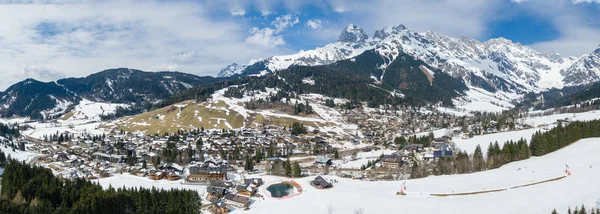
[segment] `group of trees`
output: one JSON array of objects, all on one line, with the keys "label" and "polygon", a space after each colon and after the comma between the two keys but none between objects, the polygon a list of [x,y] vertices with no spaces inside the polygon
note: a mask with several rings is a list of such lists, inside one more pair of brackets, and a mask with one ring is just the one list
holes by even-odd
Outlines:
[{"label": "group of trees", "polygon": [[57,142],[59,143],[66,142],[74,138],[74,135],[72,134],[67,134],[59,133],[58,131],[54,134],[49,135],[44,135],[44,142]]},{"label": "group of trees", "polygon": [[273,162],[270,167],[266,167],[265,170],[270,174],[281,176],[290,177],[301,177],[302,175],[302,169],[298,162],[297,161],[291,162],[289,158],[284,161],[277,162]]},{"label": "group of trees", "polygon": [[394,140],[394,144],[395,144],[399,146],[405,146],[409,144],[421,144],[425,147],[429,147],[431,143],[434,139],[434,137],[433,133],[428,133],[430,134],[418,137],[415,135],[409,136],[408,140],[404,137],[396,137]]},{"label": "group of trees", "polygon": [[[593,209],[593,208],[589,210],[584,207],[586,206],[582,205],[581,204],[581,208],[577,208],[576,206],[573,210],[569,207],[567,213],[568,214],[600,214],[600,208]],[[555,208],[552,212],[552,214],[558,214],[558,213]]]},{"label": "group of trees", "polygon": [[306,134],[307,133],[307,129],[303,124],[296,122],[294,122],[291,126],[291,134],[294,135]]},{"label": "group of trees", "polygon": [[527,159],[531,156],[531,153],[526,140],[522,138],[518,142],[509,141],[505,142],[501,150],[498,142],[492,143],[488,146],[487,157],[487,168],[491,169],[493,168],[497,168],[503,165],[511,162],[516,161]]},{"label": "group of trees", "polygon": [[20,135],[20,133],[17,125],[15,124],[11,125],[7,125],[2,123],[0,123],[0,136],[12,136],[19,137]]},{"label": "group of trees", "polygon": [[505,164],[515,161],[527,159],[530,157],[530,151],[526,140],[522,139],[516,142],[510,141],[505,142],[501,148],[498,143],[499,142],[492,143],[488,146],[487,155],[487,159],[485,159],[481,148],[478,144],[472,156],[469,156],[467,152],[461,151],[456,152],[452,157],[445,157],[439,158],[434,164],[422,163],[414,163],[411,170],[411,178],[420,178],[432,175],[462,174],[483,171],[489,169],[497,168]]},{"label": "group of trees", "polygon": [[105,190],[89,181],[83,179],[65,180],[56,178],[49,169],[30,165],[13,160],[9,160],[5,167],[3,176],[0,203],[1,210],[11,213],[138,213],[200,213],[201,200],[198,192],[190,190],[180,190],[174,189],[170,190],[127,188],[115,189],[111,187]]},{"label": "group of trees", "polygon": [[527,159],[531,156],[541,156],[555,151],[583,138],[600,137],[600,120],[595,120],[584,122],[573,122],[565,126],[559,123],[558,126],[546,132],[535,132],[528,146],[526,139],[521,139],[515,142],[511,140],[504,143],[502,147],[499,146],[498,142],[490,143],[487,150],[487,158],[484,159],[481,148],[478,144],[471,158],[467,153],[460,151],[450,158],[441,158],[435,164],[419,163],[414,163],[411,172],[411,178],[417,178],[426,177],[432,175],[468,173],[490,169],[497,168],[508,163]]},{"label": "group of trees", "polygon": [[544,133],[537,131],[532,137],[530,145],[531,153],[534,156],[541,156],[557,150],[566,146],[578,140],[585,138],[600,137],[600,120],[592,120],[594,121],[582,122],[573,122],[565,126],[559,123],[558,126]]},{"label": "group of trees", "polygon": [[4,166],[6,162],[6,161],[10,159],[10,155],[9,154],[8,158],[2,150],[0,150],[0,167],[4,167]]}]

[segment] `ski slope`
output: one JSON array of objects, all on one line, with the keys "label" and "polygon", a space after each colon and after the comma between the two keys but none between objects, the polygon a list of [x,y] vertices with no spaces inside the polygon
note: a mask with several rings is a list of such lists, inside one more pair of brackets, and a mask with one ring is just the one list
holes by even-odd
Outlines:
[{"label": "ski slope", "polygon": [[[407,181],[407,196],[397,196],[396,192],[400,189],[402,181],[382,181],[374,182],[328,177],[340,181],[330,190],[317,190],[308,184],[314,176],[295,180],[303,186],[304,192],[293,198],[281,200],[269,198],[252,205],[249,211],[237,210],[233,213],[280,213],[293,214],[316,213],[328,213],[329,206],[333,209],[333,213],[353,213],[361,208],[365,214],[376,213],[490,213],[533,213],[548,214],[555,208],[561,213],[565,213],[568,207],[580,206],[593,207],[600,196],[600,185],[595,185],[600,179],[600,155],[596,154],[600,147],[600,138],[582,140],[558,151],[541,157],[534,157],[527,160],[511,163],[497,169],[476,173],[459,175],[437,176]],[[437,197],[429,194],[447,194],[509,188],[559,177],[565,176],[565,164],[569,164],[572,175],[560,180],[519,188],[490,193],[462,196]],[[267,176],[263,177],[267,183],[281,178]],[[260,187],[261,194],[266,195],[264,187]]]}]

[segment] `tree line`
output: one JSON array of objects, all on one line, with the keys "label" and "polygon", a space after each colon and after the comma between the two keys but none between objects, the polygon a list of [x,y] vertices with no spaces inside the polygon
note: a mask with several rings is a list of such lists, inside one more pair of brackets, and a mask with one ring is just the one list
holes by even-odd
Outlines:
[{"label": "tree line", "polygon": [[84,179],[65,180],[55,177],[49,169],[37,166],[33,166],[14,160],[7,160],[2,180],[2,188],[0,194],[0,210],[9,213],[113,213],[200,213],[201,200],[197,191],[171,189],[171,190],[135,188],[120,188],[116,189],[111,187],[105,190],[100,186]]},{"label": "tree line", "polygon": [[541,156],[552,152],[562,148],[574,142],[584,138],[600,137],[600,120],[592,120],[594,121],[580,122],[572,122],[565,126],[559,122],[558,126],[548,131],[543,133],[539,131],[535,133],[532,137],[530,145],[532,156]]}]

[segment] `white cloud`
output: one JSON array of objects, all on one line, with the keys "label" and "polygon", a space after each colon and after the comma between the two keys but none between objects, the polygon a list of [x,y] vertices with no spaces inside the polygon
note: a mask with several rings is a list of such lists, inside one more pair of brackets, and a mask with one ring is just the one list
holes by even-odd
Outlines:
[{"label": "white cloud", "polygon": [[298,23],[299,23],[299,19],[297,16],[295,17],[290,14],[286,14],[278,17],[270,24],[275,27],[275,31],[278,33],[281,32],[286,29],[293,26]]},{"label": "white cloud", "polygon": [[[289,50],[274,47],[285,43],[281,37],[264,30],[250,38],[246,38],[248,33],[246,22],[230,19],[216,19],[209,15],[211,9],[200,3],[193,2],[119,1],[80,2],[55,4],[51,2],[24,4],[3,4],[0,8],[0,57],[0,74],[4,77],[0,81],[0,90],[27,77],[32,77],[47,81],[63,77],[82,76],[110,68],[127,67],[145,70],[176,70],[202,75],[214,75],[224,66],[233,62],[241,62],[256,58],[272,56]],[[255,45],[260,38],[271,38],[270,42],[262,43],[267,45]]]},{"label": "white cloud", "polygon": [[278,46],[286,44],[284,40],[280,35],[276,35],[276,31],[270,28],[265,28],[261,29],[254,27],[256,28],[252,28],[249,32],[251,35],[245,41],[251,44],[255,44],[266,47],[270,47],[272,48]]},{"label": "white cloud", "polygon": [[322,21],[317,19],[318,20],[308,20],[305,25],[305,26],[314,30],[317,30],[323,28]]},{"label": "white cloud", "polygon": [[529,46],[541,52],[557,52],[566,56],[574,56],[578,57],[584,54],[588,54],[595,50],[600,44],[600,29],[587,26],[582,23],[582,21],[575,17],[571,16],[556,17],[555,23],[560,31],[560,37],[554,40],[535,43]]},{"label": "white cloud", "polygon": [[230,12],[232,16],[244,16],[246,13],[245,9],[241,8],[235,8],[237,9],[232,9]]}]

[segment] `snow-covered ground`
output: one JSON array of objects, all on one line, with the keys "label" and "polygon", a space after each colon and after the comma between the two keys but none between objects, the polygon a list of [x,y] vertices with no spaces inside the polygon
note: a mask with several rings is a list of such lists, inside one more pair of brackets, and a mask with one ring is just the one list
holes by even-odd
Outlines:
[{"label": "snow-covered ground", "polygon": [[595,111],[591,111],[579,113],[573,113],[557,114],[545,116],[526,118],[524,122],[526,124],[528,124],[535,127],[539,125],[550,124],[557,122],[558,119],[568,119],[572,121],[587,121],[591,120],[600,119],[600,111],[598,110],[593,110]]},{"label": "snow-covered ground", "polygon": [[489,92],[480,88],[470,87],[468,91],[464,91],[466,95],[453,100],[453,102],[460,111],[456,112],[469,112],[473,111],[488,112],[500,112],[514,107],[514,105],[510,102],[520,97],[521,95],[499,91],[495,93]]},{"label": "snow-covered ground", "polygon": [[22,131],[22,134],[39,139],[43,139],[45,135],[49,135],[58,133],[68,132],[74,134],[88,133],[92,135],[100,135],[105,131],[101,127],[101,123],[97,122],[80,124],[72,124],[59,122],[55,123],[49,123],[33,122],[27,124],[33,127],[33,129],[29,129],[25,131]]},{"label": "snow-covered ground", "polygon": [[[38,154],[28,151],[24,151],[16,150],[13,152],[11,148],[6,148],[2,145],[0,145],[0,150],[5,153],[5,154],[8,158],[9,154],[11,158],[14,159],[21,161],[26,161],[24,162],[29,163],[37,157],[39,156]],[[4,138],[2,137],[0,137],[0,138]]]},{"label": "snow-covered ground", "polygon": [[337,166],[341,168],[352,169],[360,169],[360,167],[364,165],[366,166],[368,162],[369,161],[373,161],[380,157],[382,154],[387,155],[393,153],[397,151],[391,150],[379,150],[381,151],[362,152],[358,152],[356,156],[356,160],[351,160],[350,157],[346,157],[346,160],[344,160],[338,163],[339,162],[334,162],[334,164],[338,164]]},{"label": "snow-covered ground", "polygon": [[66,121],[74,121],[78,120],[91,121],[99,121],[101,120],[100,116],[103,115],[112,114],[116,112],[117,107],[129,107],[129,105],[123,104],[96,102],[84,99],[77,105],[74,108],[71,112],[73,114],[69,116],[71,117],[66,118],[65,117]]},{"label": "snow-covered ground", "polygon": [[456,145],[460,150],[465,151],[470,154],[473,153],[477,145],[480,145],[485,156],[490,142],[494,143],[497,141],[501,148],[505,142],[510,140],[517,141],[522,138],[526,139],[529,142],[533,134],[538,131],[546,131],[541,128],[534,128],[532,129],[528,129],[516,131],[506,132],[491,134],[474,136],[474,137],[469,139],[455,138],[453,140]]},{"label": "snow-covered ground", "polygon": [[[407,181],[407,196],[397,196],[396,192],[401,188],[402,181],[386,181],[372,182],[338,178],[325,176],[326,178],[339,180],[331,190],[317,190],[308,184],[314,176],[295,180],[303,186],[303,193],[295,197],[281,200],[269,198],[252,205],[249,211],[238,210],[234,213],[282,213],[293,214],[316,213],[327,213],[330,206],[334,213],[353,213],[361,208],[366,214],[373,213],[534,213],[548,214],[555,208],[561,213],[566,213],[567,208],[583,204],[592,208],[600,195],[600,185],[594,185],[600,178],[600,156],[596,154],[600,147],[600,138],[582,140],[558,151],[541,157],[534,157],[527,160],[511,163],[497,169],[476,173],[459,175],[437,176]],[[461,196],[437,197],[429,194],[446,194],[490,190],[493,189],[507,189],[500,192]],[[572,175],[560,180],[514,189],[509,188],[555,178],[565,175],[565,164],[569,164]],[[266,182],[281,179],[273,176],[264,176]]]}]

